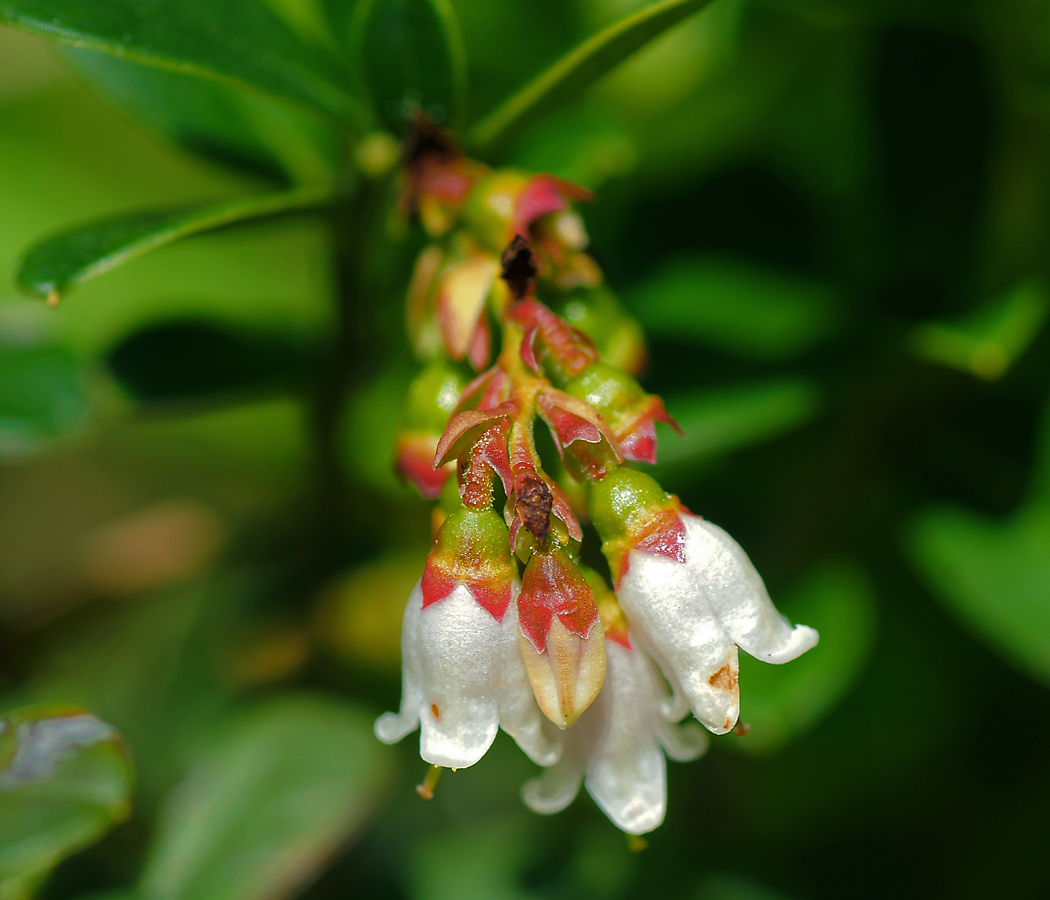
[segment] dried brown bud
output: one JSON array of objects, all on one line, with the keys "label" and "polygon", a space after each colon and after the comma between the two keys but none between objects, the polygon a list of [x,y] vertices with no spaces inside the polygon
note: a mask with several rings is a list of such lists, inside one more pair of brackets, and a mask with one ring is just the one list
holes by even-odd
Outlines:
[{"label": "dried brown bud", "polygon": [[525,474],[516,486],[516,510],[526,528],[531,532],[540,543],[544,542],[550,530],[550,516],[553,504],[553,496],[547,484],[536,475]]},{"label": "dried brown bud", "polygon": [[514,238],[504,252],[502,259],[502,271],[501,276],[507,283],[515,300],[522,300],[531,293],[537,272],[537,264],[529,241],[519,233]]}]

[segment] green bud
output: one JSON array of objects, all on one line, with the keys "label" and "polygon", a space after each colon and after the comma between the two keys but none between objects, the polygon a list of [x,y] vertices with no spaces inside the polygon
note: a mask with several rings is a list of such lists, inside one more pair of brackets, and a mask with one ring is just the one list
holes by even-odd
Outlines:
[{"label": "green bud", "polygon": [[463,379],[455,369],[447,363],[440,361],[429,364],[414,378],[408,390],[404,409],[403,428],[408,431],[432,431],[440,434],[444,429],[451,413],[458,402],[464,383]]}]

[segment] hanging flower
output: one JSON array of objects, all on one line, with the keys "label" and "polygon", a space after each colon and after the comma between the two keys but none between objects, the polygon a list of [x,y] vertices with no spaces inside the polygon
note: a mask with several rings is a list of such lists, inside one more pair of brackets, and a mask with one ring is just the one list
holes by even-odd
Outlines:
[{"label": "hanging flower", "polygon": [[606,677],[598,698],[567,733],[560,761],[523,786],[522,799],[535,812],[547,814],[561,811],[574,800],[583,781],[593,799],[617,827],[630,834],[644,834],[660,826],[665,816],[667,797],[665,754],[681,762],[699,757],[707,748],[707,737],[696,724],[677,725],[665,718],[670,706],[660,678],[647,655],[624,634],[619,640],[610,635],[606,638]]},{"label": "hanging flower", "polygon": [[716,735],[731,731],[739,716],[738,647],[761,661],[778,664],[792,660],[817,644],[818,632],[804,625],[794,626],[774,608],[760,576],[740,546],[719,527],[688,512],[649,477],[639,472],[620,469],[592,489],[591,516],[603,540],[603,549],[618,580],[616,596],[641,644],[654,656],[676,693],[684,696],[697,719]]},{"label": "hanging flower", "polygon": [[403,691],[400,712],[382,715],[374,728],[379,739],[393,744],[420,727],[420,756],[432,765],[459,768],[471,766],[484,755],[501,726],[537,764],[550,765],[559,757],[559,745],[549,737],[520,652],[517,606],[518,585],[509,556],[506,527],[494,511],[464,508],[449,516],[442,526],[422,579],[413,592],[406,607],[402,631]]}]

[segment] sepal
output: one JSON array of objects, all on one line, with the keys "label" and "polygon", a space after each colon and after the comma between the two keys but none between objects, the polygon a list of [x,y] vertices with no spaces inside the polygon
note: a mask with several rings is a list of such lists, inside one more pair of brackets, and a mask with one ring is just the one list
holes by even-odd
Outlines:
[{"label": "sepal", "polygon": [[421,584],[423,609],[443,601],[459,586],[466,586],[476,602],[498,621],[502,620],[511,599],[511,587],[514,576],[514,564],[509,552],[506,525],[490,507],[479,508],[464,507],[448,515],[442,524],[427,560]]}]

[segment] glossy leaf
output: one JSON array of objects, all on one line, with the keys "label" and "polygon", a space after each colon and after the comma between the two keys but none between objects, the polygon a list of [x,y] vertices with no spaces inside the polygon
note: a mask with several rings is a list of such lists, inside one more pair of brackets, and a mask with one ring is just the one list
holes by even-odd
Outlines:
[{"label": "glossy leaf", "polygon": [[110,351],[107,362],[111,374],[131,398],[144,405],[193,403],[294,388],[308,369],[308,348],[288,334],[270,334],[233,328],[222,323],[200,319],[184,319],[147,326],[126,338]]},{"label": "glossy leaf", "polygon": [[21,459],[48,449],[57,442],[83,433],[90,425],[93,407],[83,363],[53,339],[46,326],[36,320],[38,311],[13,307],[5,310],[0,318],[0,459]]},{"label": "glossy leaf", "polygon": [[967,372],[990,382],[1000,378],[1026,350],[1041,329],[1050,311],[1050,299],[1042,285],[1036,282],[1025,282],[959,321],[926,323],[915,328],[908,339],[911,349],[919,357]]},{"label": "glossy leaf", "polygon": [[927,511],[918,517],[908,535],[908,546],[914,562],[937,597],[979,638],[1019,668],[1050,686],[1050,508],[1036,505],[1009,522],[997,523],[961,509],[946,508]]},{"label": "glossy leaf", "polygon": [[482,148],[490,146],[514,128],[579,94],[631,55],[678,23],[707,6],[710,0],[662,0],[627,16],[588,39],[559,60],[476,125],[470,133],[471,143]]},{"label": "glossy leaf", "polygon": [[710,259],[699,261],[684,261],[674,264],[649,280],[630,299],[630,307],[635,310],[648,334],[705,344],[754,360],[777,360],[803,353],[832,331],[835,324],[834,297],[822,285],[736,261]]},{"label": "glossy leaf", "polygon": [[93,87],[152,131],[194,153],[236,169],[283,182],[312,183],[330,176],[337,165],[339,146],[336,130],[317,117],[261,96],[208,79],[190,78],[158,68],[132,63],[109,54],[70,49],[65,53],[75,68]]},{"label": "glossy leaf", "polygon": [[0,896],[18,897],[20,889],[34,884],[63,859],[97,840],[115,824],[129,816],[133,776],[132,766],[122,739],[111,726],[78,708],[50,705],[22,708],[0,718]]},{"label": "glossy leaf", "polygon": [[185,209],[125,214],[83,225],[45,240],[34,247],[25,255],[18,277],[23,289],[54,302],[66,291],[149,251],[187,237],[233,224],[320,206],[329,201],[332,196],[330,188],[305,188],[291,191],[261,195],[219,204]]},{"label": "glossy leaf", "polygon": [[679,437],[668,430],[660,442],[658,461],[662,465],[692,464],[773,438],[800,426],[812,418],[820,407],[820,397],[816,385],[806,379],[780,379],[764,382],[665,398],[665,406],[682,428],[683,436]]},{"label": "glossy leaf", "polygon": [[453,121],[463,113],[465,86],[465,60],[460,36],[453,9],[447,0],[362,0],[355,12],[353,44],[363,80],[381,121],[397,134],[403,132],[413,112],[420,111],[439,123]]},{"label": "glossy leaf", "polygon": [[313,53],[281,19],[256,0],[223,0],[219,2],[198,2],[191,0],[77,0],[0,0],[0,22],[71,46],[110,53],[123,58],[188,75],[209,78],[255,90],[321,111],[342,120],[360,122],[360,113],[355,102],[346,93],[320,57]]},{"label": "glossy leaf", "polygon": [[315,876],[331,855],[357,832],[375,808],[387,782],[384,751],[374,739],[371,716],[347,704],[311,696],[285,696],[240,714],[216,739],[199,748],[199,757],[160,815],[156,839],[141,882],[143,892],[156,900],[262,900],[288,896]]},{"label": "glossy leaf", "polygon": [[790,663],[772,666],[740,653],[741,720],[751,727],[738,746],[747,752],[765,752],[775,748],[812,727],[842,701],[866,668],[873,647],[876,627],[876,606],[873,588],[866,574],[856,565],[841,563],[827,563],[810,573],[802,584],[777,603],[779,609],[794,622],[801,622],[817,629],[821,637],[818,645]]}]

